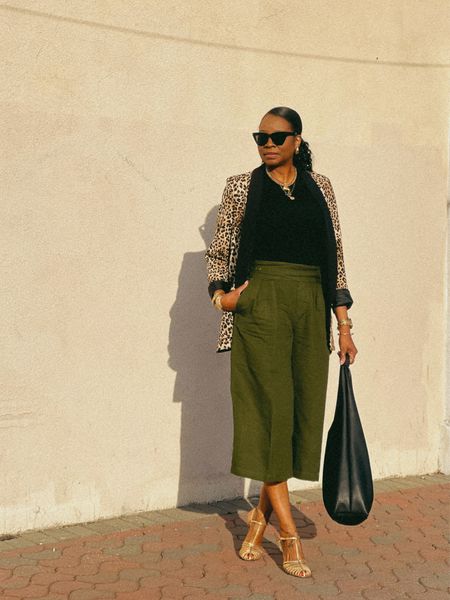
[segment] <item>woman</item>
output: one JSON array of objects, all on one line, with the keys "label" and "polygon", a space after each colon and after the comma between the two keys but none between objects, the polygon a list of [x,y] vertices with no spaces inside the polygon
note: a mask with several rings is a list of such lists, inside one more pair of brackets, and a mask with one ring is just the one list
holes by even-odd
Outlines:
[{"label": "woman", "polygon": [[221,322],[217,352],[231,350],[231,390],[233,409],[234,433],[231,473],[262,481],[259,502],[247,515],[249,529],[238,555],[245,560],[258,560],[263,552],[261,544],[265,528],[274,509],[280,524],[279,546],[283,554],[283,569],[293,576],[308,577],[312,572],[306,563],[289,502],[287,479],[291,477],[314,481],[318,481],[330,352],[334,350],[331,311],[335,314],[339,336],[339,355],[341,365],[348,353],[351,365],[357,353],[351,334],[352,323],[347,313],[353,302],[347,286],[340,226],[334,192],[328,178],[313,171],[309,146],[302,138],[302,121],[297,112],[287,107],[275,107],[265,114],[254,134],[262,164],[252,171],[228,178],[219,210],[215,235],[205,254],[208,268],[208,290],[214,306],[223,312]]}]

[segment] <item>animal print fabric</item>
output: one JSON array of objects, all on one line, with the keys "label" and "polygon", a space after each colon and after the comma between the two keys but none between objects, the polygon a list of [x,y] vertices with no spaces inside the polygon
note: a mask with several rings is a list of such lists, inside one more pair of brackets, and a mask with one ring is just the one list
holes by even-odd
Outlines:
[{"label": "animal print fabric", "polygon": [[[240,237],[240,227],[244,216],[248,190],[252,171],[228,177],[227,179],[217,217],[215,234],[205,254],[208,283],[221,280],[231,282],[233,290]],[[314,172],[310,172],[312,177],[320,189],[326,201],[332,221],[336,240],[337,256],[337,289],[347,288],[347,283],[344,260],[342,238],[337,205],[334,192],[329,178],[324,175]],[[223,311],[220,322],[219,333],[216,351],[221,352],[231,349],[234,313],[230,311]],[[330,329],[330,340],[329,347],[331,353],[335,348],[331,320]]]}]

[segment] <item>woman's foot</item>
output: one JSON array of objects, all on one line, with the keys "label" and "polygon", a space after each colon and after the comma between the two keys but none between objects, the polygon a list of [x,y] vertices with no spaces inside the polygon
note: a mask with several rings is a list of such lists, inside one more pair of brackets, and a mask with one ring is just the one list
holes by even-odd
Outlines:
[{"label": "woman's foot", "polygon": [[267,523],[263,514],[258,507],[254,507],[248,514],[247,519],[249,530],[244,541],[243,540],[241,548],[239,551],[239,556],[244,560],[257,560],[263,555],[264,551],[261,545],[263,538],[264,531],[266,527]]},{"label": "woman's foot", "polygon": [[286,573],[299,577],[311,577],[311,570],[305,562],[301,541],[298,534],[290,536],[280,536],[278,542],[279,547],[283,554],[283,562],[282,566]]}]

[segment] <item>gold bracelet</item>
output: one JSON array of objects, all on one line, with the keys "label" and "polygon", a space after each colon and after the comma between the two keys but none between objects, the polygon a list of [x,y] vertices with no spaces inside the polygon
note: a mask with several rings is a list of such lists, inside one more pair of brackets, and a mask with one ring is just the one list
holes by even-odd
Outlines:
[{"label": "gold bracelet", "polygon": [[351,319],[349,318],[347,319],[338,319],[338,327],[339,329],[339,325],[349,325],[350,329],[353,327],[353,324]]},{"label": "gold bracelet", "polygon": [[221,305],[221,296],[225,294],[224,290],[219,289],[215,291],[211,301],[214,307],[219,310],[223,310],[222,306]]},{"label": "gold bracelet", "polygon": [[225,293],[224,290],[220,289],[216,289],[214,293],[212,298],[211,299],[212,304],[215,304],[216,299],[218,295],[223,295]]},{"label": "gold bracelet", "polygon": [[338,328],[339,326],[340,325],[349,325],[350,329],[354,326],[353,325],[351,318],[347,318],[343,319],[338,319]]},{"label": "gold bracelet", "polygon": [[354,335],[353,333],[349,332],[339,332],[338,335],[352,335],[350,336]]}]

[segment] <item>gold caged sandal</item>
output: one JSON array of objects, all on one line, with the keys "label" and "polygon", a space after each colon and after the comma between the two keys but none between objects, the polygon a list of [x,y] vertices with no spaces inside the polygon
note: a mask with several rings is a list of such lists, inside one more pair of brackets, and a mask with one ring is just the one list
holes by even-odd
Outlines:
[{"label": "gold caged sandal", "polygon": [[[278,543],[279,547],[283,554],[283,561],[282,566],[284,571],[289,574],[299,577],[311,577],[311,570],[305,562],[300,538],[296,535],[291,537],[279,537]],[[296,550],[297,558],[293,560],[284,560],[284,549],[292,545],[289,541],[288,543],[287,540],[295,540],[294,545]]]},{"label": "gold caged sandal", "polygon": [[[257,560],[261,558],[264,552],[264,550],[260,544],[255,544],[254,542],[261,527],[265,528],[267,524],[264,517],[263,513],[259,511],[258,507],[254,507],[248,514],[247,521],[249,528],[249,532],[255,533],[254,534],[251,542],[243,540],[241,548],[239,551],[239,556],[244,560]],[[253,518],[256,514],[256,510],[261,513],[261,522]]]}]

